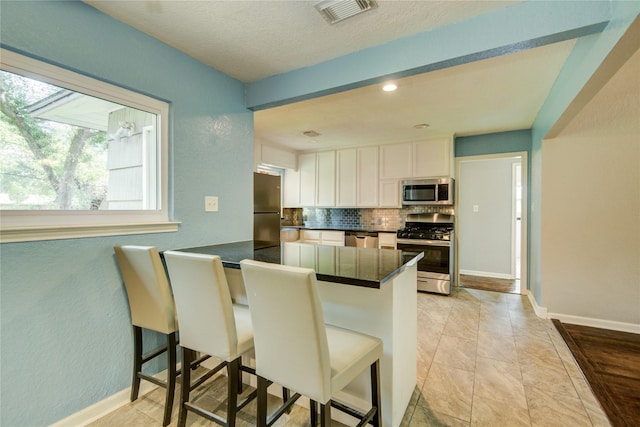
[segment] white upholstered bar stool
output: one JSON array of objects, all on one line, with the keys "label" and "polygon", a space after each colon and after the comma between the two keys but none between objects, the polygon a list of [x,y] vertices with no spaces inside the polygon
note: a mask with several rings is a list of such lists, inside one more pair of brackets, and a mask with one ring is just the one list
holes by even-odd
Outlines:
[{"label": "white upholstered bar stool", "polygon": [[[182,388],[180,409],[178,426],[184,427],[186,423],[187,411],[193,412],[207,419],[226,426],[235,426],[237,412],[256,396],[255,390],[238,403],[238,395],[242,388],[241,371],[256,373],[252,368],[242,366],[241,355],[253,349],[253,331],[248,306],[233,305],[223,267],[219,256],[170,251],[163,252],[169,275],[180,320],[180,336],[182,351],[182,364],[190,364],[196,351],[222,359],[222,363],[194,382],[202,383],[213,374],[226,366],[228,372],[227,403],[227,420],[201,407],[190,401],[190,388]],[[190,383],[190,371],[184,370],[182,382]]]},{"label": "white upholstered bar stool", "polygon": [[[141,378],[166,389],[163,426],[170,424],[175,389],[176,377],[179,373],[176,368],[176,352],[178,324],[175,312],[174,301],[163,264],[156,248],[151,246],[123,246],[115,245],[114,250],[128,298],[134,337],[134,361],[132,385],[130,399],[134,402],[138,397]],[[166,382],[143,372],[143,365],[166,352],[168,358],[167,373]],[[142,328],[165,334],[166,344],[143,354],[143,345]]]},{"label": "white upholstered bar stool", "polygon": [[[311,399],[311,425],[315,425],[317,421],[317,402],[321,404],[321,426],[330,426],[332,406],[360,419],[359,426],[370,422],[375,426],[381,426],[379,368],[379,362],[383,349],[382,341],[375,337],[325,324],[321,303],[317,291],[315,270],[243,259],[241,267],[254,328],[254,339],[258,385],[258,403],[257,426],[269,426],[279,417],[281,411],[267,418],[267,379],[297,392],[294,398],[301,394]],[[372,407],[366,414],[333,400],[333,396],[367,368],[370,368]]]}]

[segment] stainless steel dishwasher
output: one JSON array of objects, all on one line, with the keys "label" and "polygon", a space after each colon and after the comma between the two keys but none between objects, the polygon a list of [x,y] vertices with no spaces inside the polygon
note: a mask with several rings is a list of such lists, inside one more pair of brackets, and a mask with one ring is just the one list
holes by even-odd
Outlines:
[{"label": "stainless steel dishwasher", "polygon": [[345,231],[345,245],[347,246],[363,248],[377,248],[378,244],[378,240],[377,233],[373,232],[355,231]]}]

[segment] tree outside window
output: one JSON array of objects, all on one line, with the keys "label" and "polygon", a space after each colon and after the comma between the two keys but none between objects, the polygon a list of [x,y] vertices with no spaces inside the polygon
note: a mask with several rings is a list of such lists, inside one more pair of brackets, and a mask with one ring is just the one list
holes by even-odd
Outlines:
[{"label": "tree outside window", "polygon": [[0,76],[0,210],[124,210],[157,209],[157,154],[156,115],[1,70]]}]

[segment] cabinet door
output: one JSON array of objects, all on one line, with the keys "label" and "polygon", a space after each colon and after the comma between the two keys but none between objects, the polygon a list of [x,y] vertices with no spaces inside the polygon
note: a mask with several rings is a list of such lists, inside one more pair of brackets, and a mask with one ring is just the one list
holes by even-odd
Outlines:
[{"label": "cabinet door", "polygon": [[300,256],[299,261],[299,266],[306,268],[316,269],[316,251],[317,245],[299,245],[299,252]]},{"label": "cabinet door", "polygon": [[300,266],[300,250],[298,245],[284,245],[283,247],[284,263],[287,265],[296,266]]},{"label": "cabinet door", "polygon": [[316,206],[329,207],[335,206],[335,182],[336,177],[335,158],[335,151],[329,151],[327,152],[321,152],[317,153],[316,161],[317,169],[317,183]]},{"label": "cabinet door", "polygon": [[337,260],[336,273],[342,276],[353,277],[357,277],[356,264],[356,254],[357,252],[355,247],[345,247],[341,248],[337,248],[336,257]]},{"label": "cabinet door", "polygon": [[286,169],[284,173],[284,201],[283,206],[287,208],[293,208],[300,207],[300,174],[298,170]]},{"label": "cabinet door", "polygon": [[384,145],[380,146],[380,179],[384,180],[389,179],[397,179],[406,178],[411,176],[412,158],[412,143],[403,143],[399,144]]},{"label": "cabinet door", "polygon": [[380,207],[391,207],[395,208],[400,207],[399,189],[400,185],[400,180],[396,179],[391,180],[381,180],[380,183],[379,189],[380,204],[379,202]]},{"label": "cabinet door", "polygon": [[299,157],[300,191],[300,205],[304,207],[309,206],[315,206],[316,198],[316,153],[300,154]]},{"label": "cabinet door", "polygon": [[365,147],[357,149],[357,205],[361,207],[378,207],[378,146],[373,147]]},{"label": "cabinet door", "polygon": [[331,275],[335,274],[335,248],[328,246],[317,246],[316,249],[317,253],[317,257],[316,272],[322,274],[326,274]]},{"label": "cabinet door", "polygon": [[345,246],[345,231],[322,231],[321,237],[322,241],[322,245],[341,246]]},{"label": "cabinet door", "polygon": [[397,237],[396,233],[378,233],[378,249],[396,249],[397,243]]},{"label": "cabinet door", "polygon": [[317,230],[310,230],[302,229],[304,230],[300,230],[300,240],[306,243],[310,243],[319,244],[321,243],[321,231]]},{"label": "cabinet door", "polygon": [[357,149],[346,149],[336,151],[336,206],[343,207],[355,207],[357,204],[356,194],[357,194]]},{"label": "cabinet door", "polygon": [[450,176],[450,153],[451,145],[448,138],[424,141],[413,143],[413,177],[425,177]]}]

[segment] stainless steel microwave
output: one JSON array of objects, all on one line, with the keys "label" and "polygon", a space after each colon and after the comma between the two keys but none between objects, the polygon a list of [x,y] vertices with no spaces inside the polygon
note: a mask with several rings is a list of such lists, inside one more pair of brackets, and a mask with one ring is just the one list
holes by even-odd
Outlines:
[{"label": "stainless steel microwave", "polygon": [[437,178],[413,180],[402,180],[402,205],[454,205],[454,179],[446,177],[444,178]]}]

